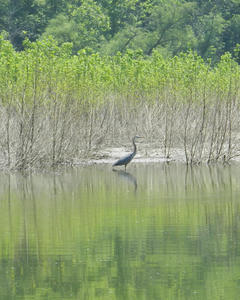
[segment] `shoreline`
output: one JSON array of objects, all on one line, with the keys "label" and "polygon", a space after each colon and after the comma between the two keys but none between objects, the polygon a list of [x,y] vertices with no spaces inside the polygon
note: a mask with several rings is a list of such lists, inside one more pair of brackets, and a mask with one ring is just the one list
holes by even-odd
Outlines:
[{"label": "shoreline", "polygon": [[[64,168],[79,167],[85,167],[97,165],[106,165],[110,166],[119,159],[132,152],[123,147],[109,147],[101,150],[95,151],[90,152],[88,156],[70,159],[57,164],[54,166],[46,164],[39,167],[28,167],[23,169],[11,168],[6,167],[4,164],[0,165],[0,172],[14,173],[17,172],[29,173],[42,172],[46,173],[56,171],[61,173]],[[185,154],[183,149],[177,148],[171,149],[171,156],[168,158],[165,157],[163,152],[159,149],[147,149],[143,147],[143,149],[139,149],[136,155],[133,159],[128,165],[143,164],[173,163],[184,164],[190,166],[197,166],[204,165],[208,166],[215,165],[223,165],[240,164],[240,156],[236,156],[229,161],[223,161],[223,159],[219,159],[218,161],[213,161],[210,163],[204,160],[190,164],[186,164]]]},{"label": "shoreline", "polygon": [[[145,150],[139,150],[136,155],[130,163],[130,164],[139,163],[170,163],[172,162],[177,163],[181,163],[186,164],[185,154],[183,150],[179,149],[172,149],[172,155],[167,159],[162,152],[161,150],[155,149],[148,150],[144,149]],[[73,166],[89,165],[112,164],[119,159],[124,156],[131,153],[131,151],[126,151],[125,148],[120,147],[118,148],[108,148],[92,153],[92,156],[86,158],[73,160]],[[225,162],[221,159],[215,162],[210,163],[210,164],[204,161],[198,163],[194,163],[191,165],[199,165],[204,164],[208,165],[215,164],[223,164],[240,163],[240,157],[234,157],[229,162]]]},{"label": "shoreline", "polygon": [[[76,162],[76,165],[80,165],[82,164],[86,165],[101,164],[112,164],[116,161],[122,157],[131,153],[131,151],[126,151],[125,148],[121,147],[117,147],[113,148],[107,148],[93,153],[92,157],[80,160],[81,161]],[[149,150],[143,149],[145,150],[139,150],[133,159],[130,163],[130,164],[135,163],[153,163],[176,162],[180,162],[185,163],[184,155],[183,151],[181,154],[179,150],[178,150],[175,155],[170,158],[168,158],[164,157],[163,153],[160,151],[156,149],[152,150],[153,149]],[[75,165],[75,163],[72,164]]]}]

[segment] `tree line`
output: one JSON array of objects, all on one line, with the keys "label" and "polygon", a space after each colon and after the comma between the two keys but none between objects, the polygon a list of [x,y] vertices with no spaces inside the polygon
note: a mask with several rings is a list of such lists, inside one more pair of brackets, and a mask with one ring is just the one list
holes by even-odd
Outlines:
[{"label": "tree line", "polygon": [[165,56],[170,57],[192,49],[205,59],[210,59],[215,63],[225,52],[229,52],[239,61],[238,43],[240,39],[240,0],[124,0],[0,0],[0,29],[11,42],[17,50],[22,50],[24,46],[24,41],[27,37],[31,41],[35,41],[44,37],[51,35],[60,43],[69,42],[73,43],[73,54],[82,49],[86,49],[90,52],[97,52],[114,56],[118,51],[124,53],[127,49],[140,50],[146,55],[151,55],[155,49]]}]

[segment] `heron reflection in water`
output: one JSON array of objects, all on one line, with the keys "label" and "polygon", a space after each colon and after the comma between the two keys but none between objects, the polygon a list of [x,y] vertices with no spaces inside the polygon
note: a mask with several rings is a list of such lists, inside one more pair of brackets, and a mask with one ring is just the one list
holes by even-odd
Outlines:
[{"label": "heron reflection in water", "polygon": [[113,164],[113,168],[115,166],[123,166],[124,164],[125,168],[125,172],[126,170],[126,166],[127,168],[128,162],[129,164],[136,154],[137,150],[137,148],[135,142],[135,140],[141,138],[140,136],[134,136],[132,140],[133,145],[134,149],[132,153],[125,156],[117,161]]},{"label": "heron reflection in water", "polygon": [[134,189],[136,193],[137,187],[137,181],[135,177],[131,174],[128,172],[121,170],[119,170],[113,169],[114,172],[124,179],[126,179],[126,180],[134,185]]}]

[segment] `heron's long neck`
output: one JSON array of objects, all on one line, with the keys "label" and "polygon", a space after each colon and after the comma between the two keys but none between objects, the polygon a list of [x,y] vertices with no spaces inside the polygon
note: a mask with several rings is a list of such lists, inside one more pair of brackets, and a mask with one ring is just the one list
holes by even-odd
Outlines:
[{"label": "heron's long neck", "polygon": [[135,143],[135,139],[132,140],[132,141],[134,149],[133,152],[134,156],[136,154],[137,148]]}]

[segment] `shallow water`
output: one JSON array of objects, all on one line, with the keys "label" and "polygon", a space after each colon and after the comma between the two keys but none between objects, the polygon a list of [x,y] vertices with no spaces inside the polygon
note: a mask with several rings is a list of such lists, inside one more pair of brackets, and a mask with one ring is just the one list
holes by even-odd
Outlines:
[{"label": "shallow water", "polygon": [[104,165],[69,169],[59,174],[42,174],[23,176],[19,174],[0,174],[0,299],[112,299],[139,299],[239,299],[240,287],[240,165],[226,166],[204,166],[189,168],[182,164],[131,164],[127,173],[120,171],[113,172],[110,166]]}]

